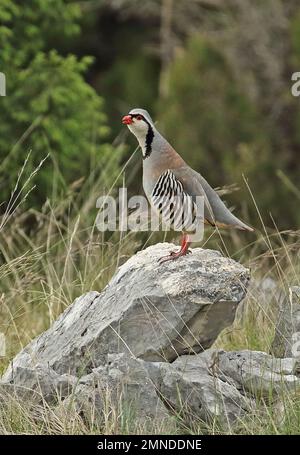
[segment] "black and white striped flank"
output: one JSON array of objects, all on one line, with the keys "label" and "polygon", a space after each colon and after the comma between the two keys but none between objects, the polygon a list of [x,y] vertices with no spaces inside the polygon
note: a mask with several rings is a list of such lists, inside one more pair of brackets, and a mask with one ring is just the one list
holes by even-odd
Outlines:
[{"label": "black and white striped flank", "polygon": [[153,189],[151,196],[152,204],[158,211],[162,218],[163,222],[170,226],[175,230],[182,231],[194,231],[196,228],[195,224],[197,213],[197,207],[191,196],[186,193],[181,182],[179,181],[171,170],[166,170],[158,179]]}]

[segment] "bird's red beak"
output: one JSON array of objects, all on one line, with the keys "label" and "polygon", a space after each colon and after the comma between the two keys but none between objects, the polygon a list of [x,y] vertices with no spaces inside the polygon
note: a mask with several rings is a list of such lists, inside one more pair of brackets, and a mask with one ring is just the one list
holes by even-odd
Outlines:
[{"label": "bird's red beak", "polygon": [[127,115],[122,118],[122,123],[126,125],[129,125],[133,123],[133,121],[131,115]]}]

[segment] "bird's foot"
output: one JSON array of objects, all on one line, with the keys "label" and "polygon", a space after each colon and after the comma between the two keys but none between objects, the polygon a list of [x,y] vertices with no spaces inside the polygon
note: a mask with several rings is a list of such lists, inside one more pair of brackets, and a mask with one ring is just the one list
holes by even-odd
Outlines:
[{"label": "bird's foot", "polygon": [[158,260],[159,264],[161,264],[165,262],[178,259],[178,258],[186,255],[192,253],[192,251],[188,249],[181,249],[177,252],[171,251],[169,255],[168,256],[164,256],[162,257]]}]

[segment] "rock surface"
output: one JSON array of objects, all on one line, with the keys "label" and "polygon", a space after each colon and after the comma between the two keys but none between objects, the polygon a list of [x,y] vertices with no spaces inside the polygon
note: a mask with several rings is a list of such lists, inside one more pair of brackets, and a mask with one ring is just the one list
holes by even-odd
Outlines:
[{"label": "rock surface", "polygon": [[[135,358],[126,353],[108,355],[105,364],[96,368],[89,374],[77,379],[48,371],[48,377],[42,374],[44,370],[39,366],[36,375],[28,368],[28,387],[4,383],[0,384],[0,400],[2,391],[6,392],[5,397],[14,391],[6,388],[16,387],[14,395],[40,403],[46,398],[49,403],[56,403],[58,397],[65,398],[63,405],[68,411],[73,407],[80,416],[86,420],[98,420],[100,424],[111,410],[120,416],[133,416],[143,425],[155,425],[168,417],[168,413],[173,414],[186,425],[196,421],[215,422],[227,428],[249,413],[254,412],[261,398],[267,400],[280,398],[286,390],[300,390],[300,380],[295,373],[296,363],[294,359],[276,359],[263,352],[255,351],[226,352],[222,350],[211,349],[199,354],[181,356],[172,363],[162,362],[151,362]],[[22,384],[26,383],[26,369],[22,369]],[[33,396],[29,395],[32,389]]]},{"label": "rock surface", "polygon": [[226,427],[256,409],[258,398],[269,399],[280,395],[286,391],[300,388],[300,380],[297,376],[295,358],[277,359],[265,353],[252,351],[228,352],[221,350],[209,349],[221,330],[232,323],[238,305],[245,295],[250,273],[241,265],[210,250],[194,249],[192,254],[174,262],[158,265],[157,260],[175,246],[167,244],[157,244],[139,253],[127,261],[117,272],[103,292],[91,292],[77,299],[58,319],[49,330],[39,336],[15,357],[0,383],[0,397],[10,394],[39,403],[44,400],[58,408],[62,406],[68,411],[72,405],[83,419],[98,419],[103,422],[104,415],[114,412],[122,418],[129,413],[145,424],[165,421],[170,412],[187,423],[194,421],[218,422]]},{"label": "rock surface", "polygon": [[74,395],[76,405],[78,410],[88,414],[86,405],[88,402],[97,403],[96,408],[99,414],[100,414],[108,400],[112,409],[117,409],[119,413],[130,411],[139,421],[144,423],[148,421],[155,422],[168,417],[167,411],[159,397],[155,386],[148,374],[146,366],[147,362],[131,357],[123,353],[121,354],[109,354],[105,365],[94,369],[91,373],[85,376],[80,379]]},{"label": "rock surface", "polygon": [[275,335],[271,351],[276,357],[295,357],[300,359],[300,286],[293,286],[290,287],[288,296],[282,301],[276,326]]},{"label": "rock surface", "polygon": [[222,330],[233,322],[237,306],[245,295],[249,279],[249,271],[239,264],[215,251],[196,248],[193,253],[176,261],[158,265],[158,259],[176,246],[168,244],[157,244],[138,253],[122,265],[103,292],[90,292],[76,300],[58,319],[53,326],[30,343],[14,360],[4,377],[7,382],[13,379],[13,367],[34,367],[37,363],[46,364],[58,373],[82,375],[103,364],[108,354],[126,352],[136,357],[150,361],[171,361],[180,355],[188,353],[196,353],[210,347]]}]

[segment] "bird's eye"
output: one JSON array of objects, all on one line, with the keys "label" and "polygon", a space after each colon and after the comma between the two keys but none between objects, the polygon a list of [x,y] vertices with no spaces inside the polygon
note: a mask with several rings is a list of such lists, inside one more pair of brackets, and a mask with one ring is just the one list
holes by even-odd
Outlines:
[{"label": "bird's eye", "polygon": [[142,115],[137,115],[136,118],[138,120],[142,120],[143,119]]}]

